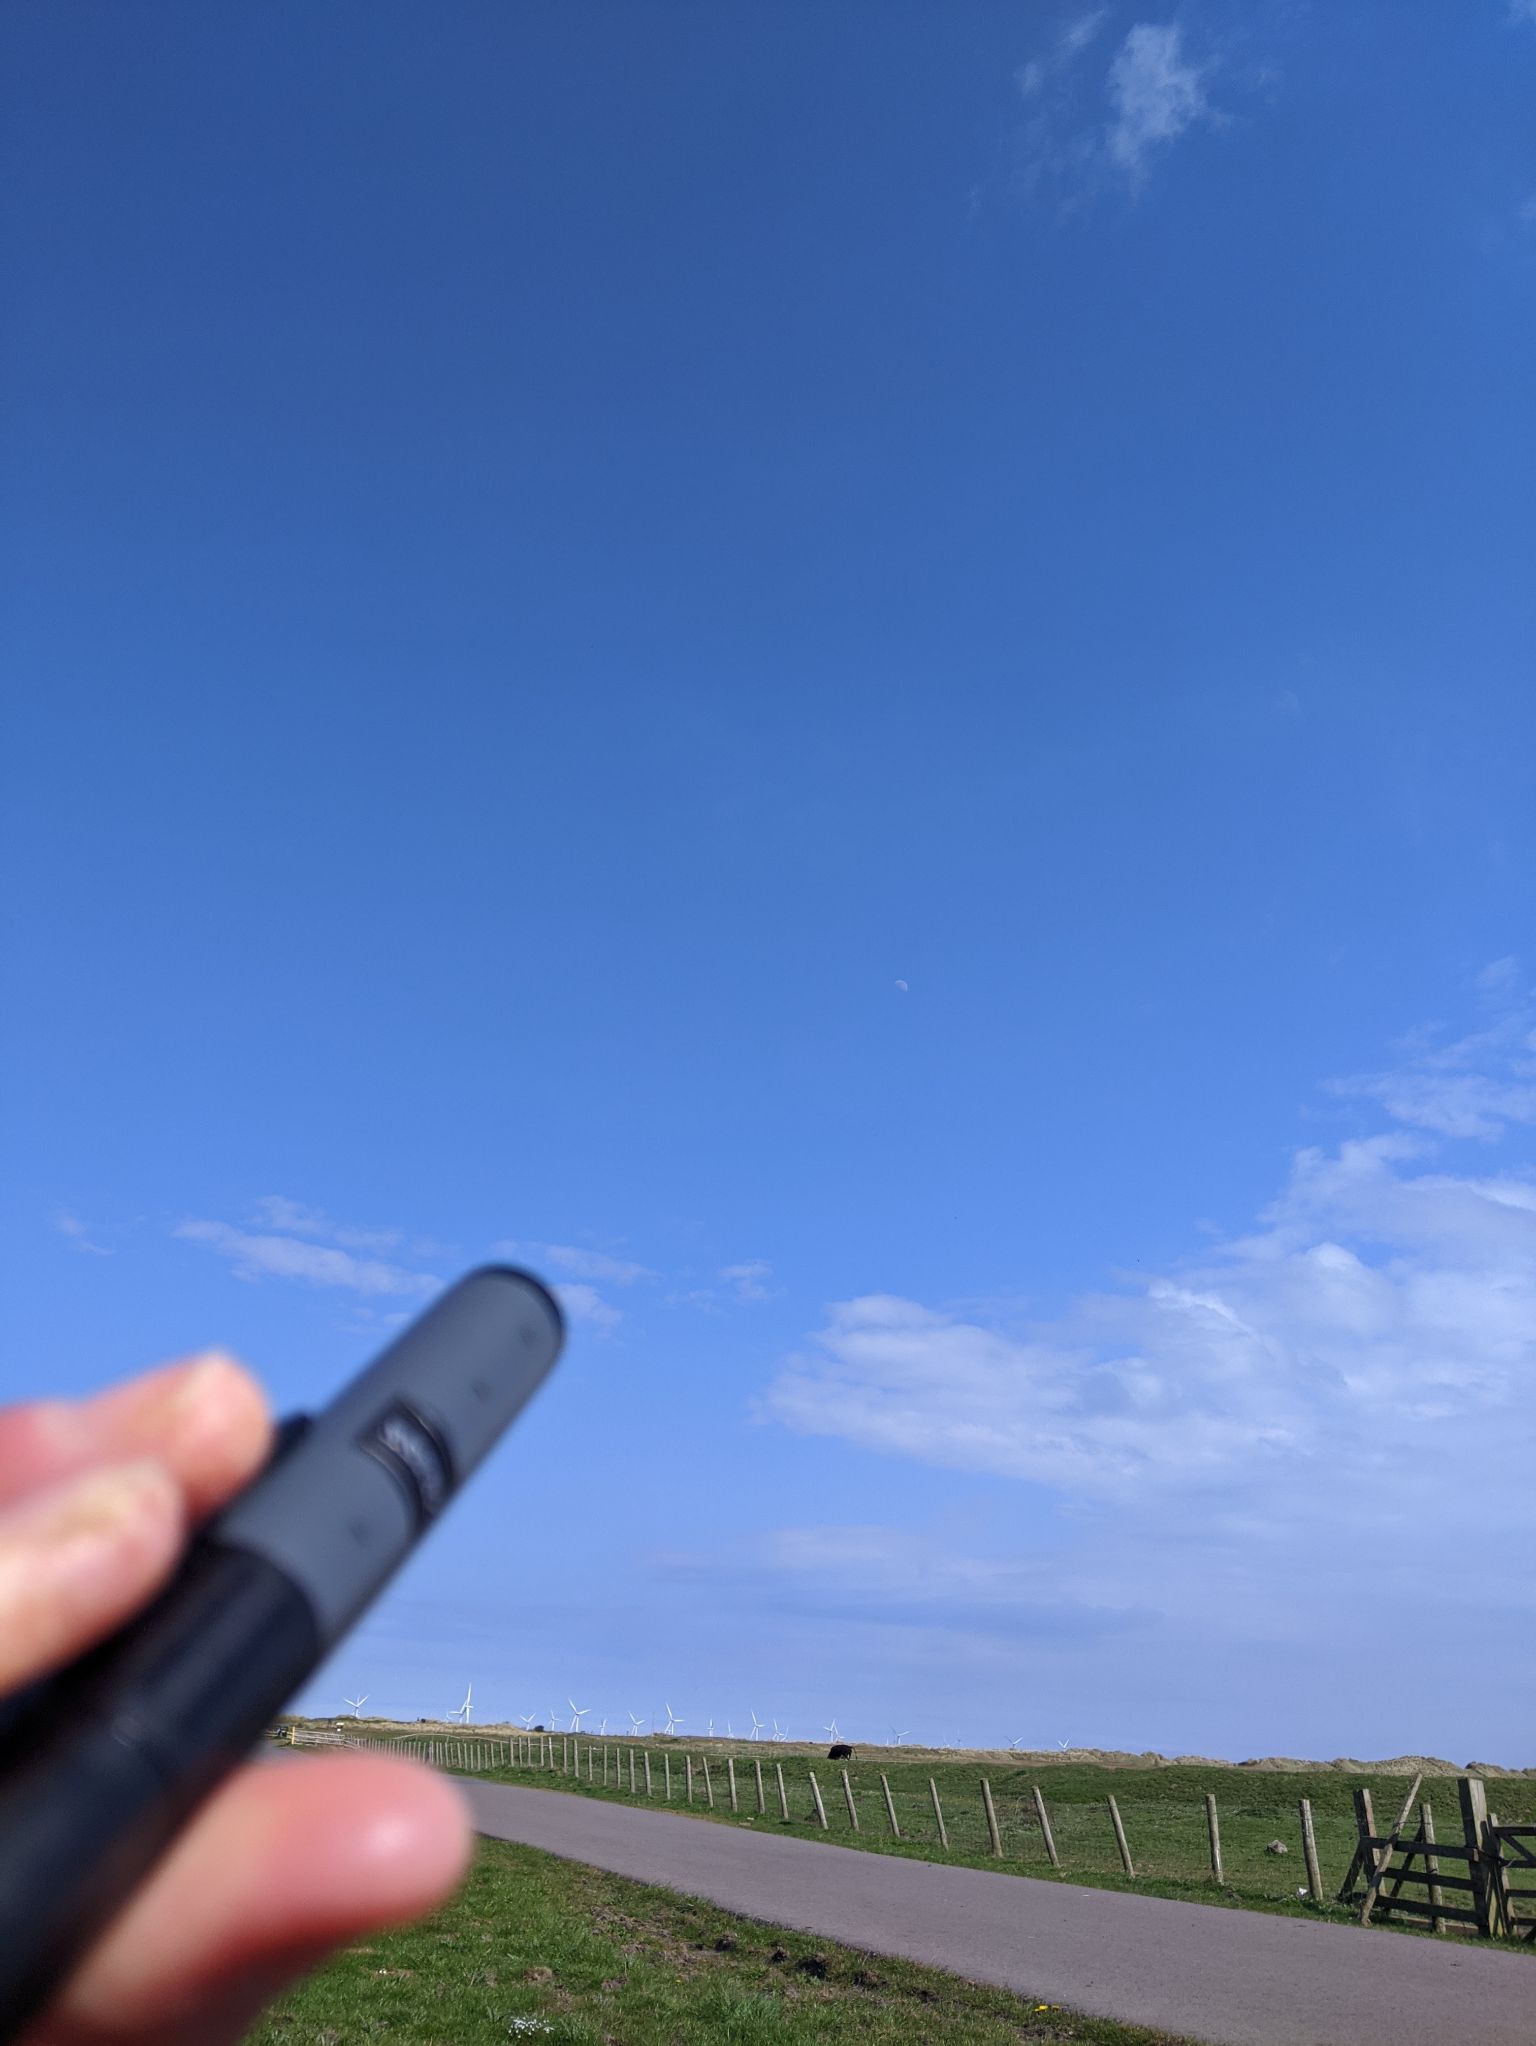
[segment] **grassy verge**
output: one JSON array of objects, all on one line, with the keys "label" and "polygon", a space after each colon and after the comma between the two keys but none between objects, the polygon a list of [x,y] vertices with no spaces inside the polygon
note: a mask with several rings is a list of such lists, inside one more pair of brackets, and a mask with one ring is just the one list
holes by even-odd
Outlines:
[{"label": "grassy verge", "polygon": [[[1173,1766],[1144,1770],[1066,1764],[1043,1770],[993,1764],[988,1772],[1005,1847],[1001,1860],[992,1855],[979,1792],[980,1770],[961,1764],[879,1758],[849,1771],[859,1829],[852,1826],[838,1768],[810,1754],[784,1760],[791,1818],[782,1818],[771,1764],[765,1776],[765,1814],[756,1811],[756,1779],[750,1763],[736,1759],[738,1812],[729,1810],[724,1757],[710,1754],[713,1809],[706,1803],[698,1749],[695,1753],[695,1801],[687,1804],[682,1749],[672,1754],[672,1807],[697,1817],[917,1859],[1019,1873],[1054,1881],[1351,1924],[1355,1911],[1332,1902],[1356,1845],[1351,1792],[1357,1781],[1371,1787],[1379,1829],[1390,1826],[1410,1785],[1402,1777],[1212,1771]],[[474,1774],[661,1809],[665,1803],[660,1763],[653,1760],[653,1798],[631,1797],[615,1766],[611,1788],[601,1783],[601,1747],[594,1746],[595,1779],[545,1770],[495,1768]],[[1490,1788],[1490,1800],[1508,1820],[1536,1819],[1536,1781],[1505,1778]],[[1311,1799],[1324,1885],[1321,1899],[1307,1894],[1297,1800]],[[1454,1779],[1428,1779],[1419,1795],[1433,1800],[1440,1839],[1460,1838]],[[1211,1879],[1203,1796],[1208,1789],[1218,1796],[1224,1869],[1220,1886]],[[1051,1868],[1029,1794],[1037,1780],[1043,1788],[1062,1869]],[[1128,1879],[1120,1865],[1105,1798],[1113,1792],[1129,1836],[1136,1876]],[[950,1845],[939,1844],[928,1785],[930,1775],[938,1783]],[[829,1828],[823,1832],[809,1793],[808,1767],[817,1769]],[[903,1837],[892,1838],[880,1777],[885,1771]],[[1393,1930],[1434,1937],[1400,1917],[1387,1922]],[[1276,1838],[1288,1848],[1283,1856],[1266,1851]]]},{"label": "grassy verge", "polygon": [[482,1841],[470,1879],[457,1899],[428,1921],[349,1950],[273,2007],[247,2046],[356,2046],[378,2040],[397,2046],[485,2046],[527,2036],[566,2046],[879,2046],[1000,2046],[1012,2042],[1081,2042],[1081,2046],[1180,2046],[1170,2036],[1078,2015],[921,1968],[745,1921],[704,1903],[554,1859],[522,1846]]}]

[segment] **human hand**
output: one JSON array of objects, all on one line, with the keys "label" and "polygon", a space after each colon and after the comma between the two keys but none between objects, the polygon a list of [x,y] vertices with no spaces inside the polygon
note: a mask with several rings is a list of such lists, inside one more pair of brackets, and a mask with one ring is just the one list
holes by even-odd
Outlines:
[{"label": "human hand", "polygon": [[[413,1764],[368,1753],[242,1767],[206,1804],[92,1948],[26,2039],[26,2046],[215,2046],[239,2040],[269,1997],[336,1946],[366,1931],[418,1917],[451,1893],[468,1859],[469,1831],[461,1800],[446,1782]],[[89,1401],[39,1403],[0,1410],[0,1697],[66,1664],[145,1605],[174,1571],[191,1529],[255,1475],[270,1448],[271,1426],[261,1389],[233,1360],[213,1354],[142,1376]]]}]

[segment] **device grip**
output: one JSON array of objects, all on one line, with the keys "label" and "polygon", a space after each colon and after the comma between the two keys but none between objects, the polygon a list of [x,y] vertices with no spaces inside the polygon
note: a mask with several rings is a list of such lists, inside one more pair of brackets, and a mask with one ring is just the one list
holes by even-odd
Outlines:
[{"label": "device grip", "polygon": [[262,1558],[211,1543],[196,1544],[170,1586],[132,1626],[60,1674],[8,1731],[0,1780],[0,2040],[9,2040],[37,2012],[72,1961],[100,1931],[205,1796],[242,1761],[314,1665],[320,1643],[313,1613],[293,1583]]}]

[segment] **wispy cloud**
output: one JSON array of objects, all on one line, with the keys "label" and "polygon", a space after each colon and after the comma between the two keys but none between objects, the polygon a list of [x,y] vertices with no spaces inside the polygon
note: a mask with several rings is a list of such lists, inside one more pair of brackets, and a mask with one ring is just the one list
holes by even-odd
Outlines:
[{"label": "wispy cloud", "polygon": [[1399,1123],[1444,1137],[1495,1141],[1512,1125],[1536,1124],[1536,1037],[1516,961],[1508,958],[1490,963],[1476,980],[1488,1017],[1482,1029],[1441,1044],[1432,1032],[1419,1032],[1399,1045],[1396,1064],[1377,1072],[1332,1081],[1333,1093],[1376,1101]]},{"label": "wispy cloud", "polygon": [[1123,1606],[1088,1603],[1062,1595],[1057,1559],[1047,1556],[986,1556],[946,1548],[926,1531],[867,1524],[785,1527],[699,1553],[669,1552],[651,1559],[658,1573],[684,1583],[694,1580],[737,1607],[966,1635],[991,1634],[1012,1638],[1027,1628],[1030,1638],[1119,1634],[1138,1617]]},{"label": "wispy cloud", "polygon": [[346,1249],[381,1253],[398,1248],[404,1240],[404,1232],[396,1229],[337,1224],[322,1212],[280,1195],[268,1195],[259,1198],[253,1205],[253,1218],[259,1225],[280,1232],[334,1243]]},{"label": "wispy cloud", "polygon": [[[1494,1498],[1502,1554],[1514,1556],[1536,1531],[1528,1469],[1536,1438],[1530,1395],[1536,1372],[1536,1174],[1528,1154],[1488,1160],[1491,1145],[1517,1142],[1530,1123],[1534,1013],[1511,970],[1501,965],[1482,990],[1492,1014],[1480,1030],[1436,1047],[1416,1042],[1399,1068],[1346,1084],[1353,1098],[1375,1101],[1395,1125],[1302,1152],[1257,1225],[1138,1287],[1078,1297],[1054,1320],[1015,1326],[897,1296],[867,1296],[834,1305],[810,1346],[787,1362],[761,1405],[766,1418],[888,1455],[1026,1482],[1037,1499],[1059,1501],[1066,1548],[1055,1558],[1064,1597],[1179,1611],[1189,1627],[1208,1626],[1222,1585],[1242,1607],[1223,1627],[1326,1638],[1329,1609],[1370,1594],[1374,1616],[1452,1594],[1456,1555],[1470,1553]],[[1536,1617],[1536,1592],[1518,1567],[1495,1563],[1474,1601]],[[1480,1149],[1474,1162],[1452,1148],[1470,1138]]]},{"label": "wispy cloud", "polygon": [[599,1284],[627,1287],[656,1278],[657,1274],[640,1262],[586,1247],[506,1238],[493,1246],[493,1255],[562,1275],[554,1288],[572,1322],[606,1334],[617,1328],[624,1314],[598,1291]]},{"label": "wispy cloud", "polygon": [[1509,21],[1512,25],[1525,24],[1536,25],[1536,0],[1509,0]]},{"label": "wispy cloud", "polygon": [[93,1241],[85,1223],[69,1209],[59,1209],[52,1218],[54,1228],[69,1240],[72,1246],[82,1253],[98,1256],[110,1256],[114,1254],[110,1248]]},{"label": "wispy cloud", "polygon": [[622,1312],[602,1297],[595,1287],[582,1283],[557,1283],[554,1290],[570,1320],[602,1332],[611,1332],[622,1320]]},{"label": "wispy cloud", "polygon": [[247,1281],[269,1278],[296,1280],[315,1286],[340,1289],[366,1297],[423,1295],[435,1291],[443,1281],[435,1274],[364,1252],[392,1248],[401,1241],[401,1232],[335,1225],[320,1213],[280,1196],[267,1196],[256,1202],[251,1225],[238,1226],[214,1219],[192,1218],[180,1222],[172,1232],[177,1239],[199,1243],[225,1259],[236,1276]]},{"label": "wispy cloud", "polygon": [[750,1260],[723,1267],[718,1274],[719,1278],[730,1290],[735,1299],[742,1302],[759,1302],[772,1297],[773,1288],[769,1285],[774,1267],[764,1260]]},{"label": "wispy cloud", "polygon": [[641,1263],[584,1247],[508,1239],[493,1245],[493,1254],[514,1260],[525,1259],[554,1270],[574,1279],[626,1286],[655,1277],[655,1273]]},{"label": "wispy cloud", "polygon": [[1181,28],[1176,24],[1156,25],[1142,23],[1131,28],[1110,67],[1108,89],[1113,115],[1107,137],[1108,154],[1135,187],[1143,182],[1153,154],[1173,141],[1195,122],[1212,118],[1203,80],[1209,66],[1193,63],[1184,52]]},{"label": "wispy cloud", "polygon": [[1087,11],[1067,21],[1047,47],[1020,67],[1014,76],[1021,96],[1027,100],[1037,99],[1056,76],[1071,66],[1095,38],[1108,19],[1109,9],[1101,6]]},{"label": "wispy cloud", "polygon": [[1114,46],[1106,67],[1100,38],[1109,18],[1109,8],[1100,7],[1069,18],[1014,75],[1025,112],[1015,136],[1008,185],[1017,196],[1056,202],[1067,213],[1110,189],[1139,193],[1158,158],[1195,124],[1221,124],[1225,118],[1210,101],[1207,82],[1219,66],[1215,53],[1194,54],[1180,22],[1135,22]]}]

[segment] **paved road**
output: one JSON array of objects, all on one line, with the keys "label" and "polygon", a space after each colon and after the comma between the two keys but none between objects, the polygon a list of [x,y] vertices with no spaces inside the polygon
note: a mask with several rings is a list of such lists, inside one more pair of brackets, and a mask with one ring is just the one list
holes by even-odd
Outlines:
[{"label": "paved road", "polygon": [[1423,1939],[918,1862],[546,1791],[467,1780],[460,1781],[479,1832],[699,1897],[749,1918],[806,1931],[863,1950],[906,1958],[1044,2000],[1226,2046],[1536,2046],[1536,1957]]}]

